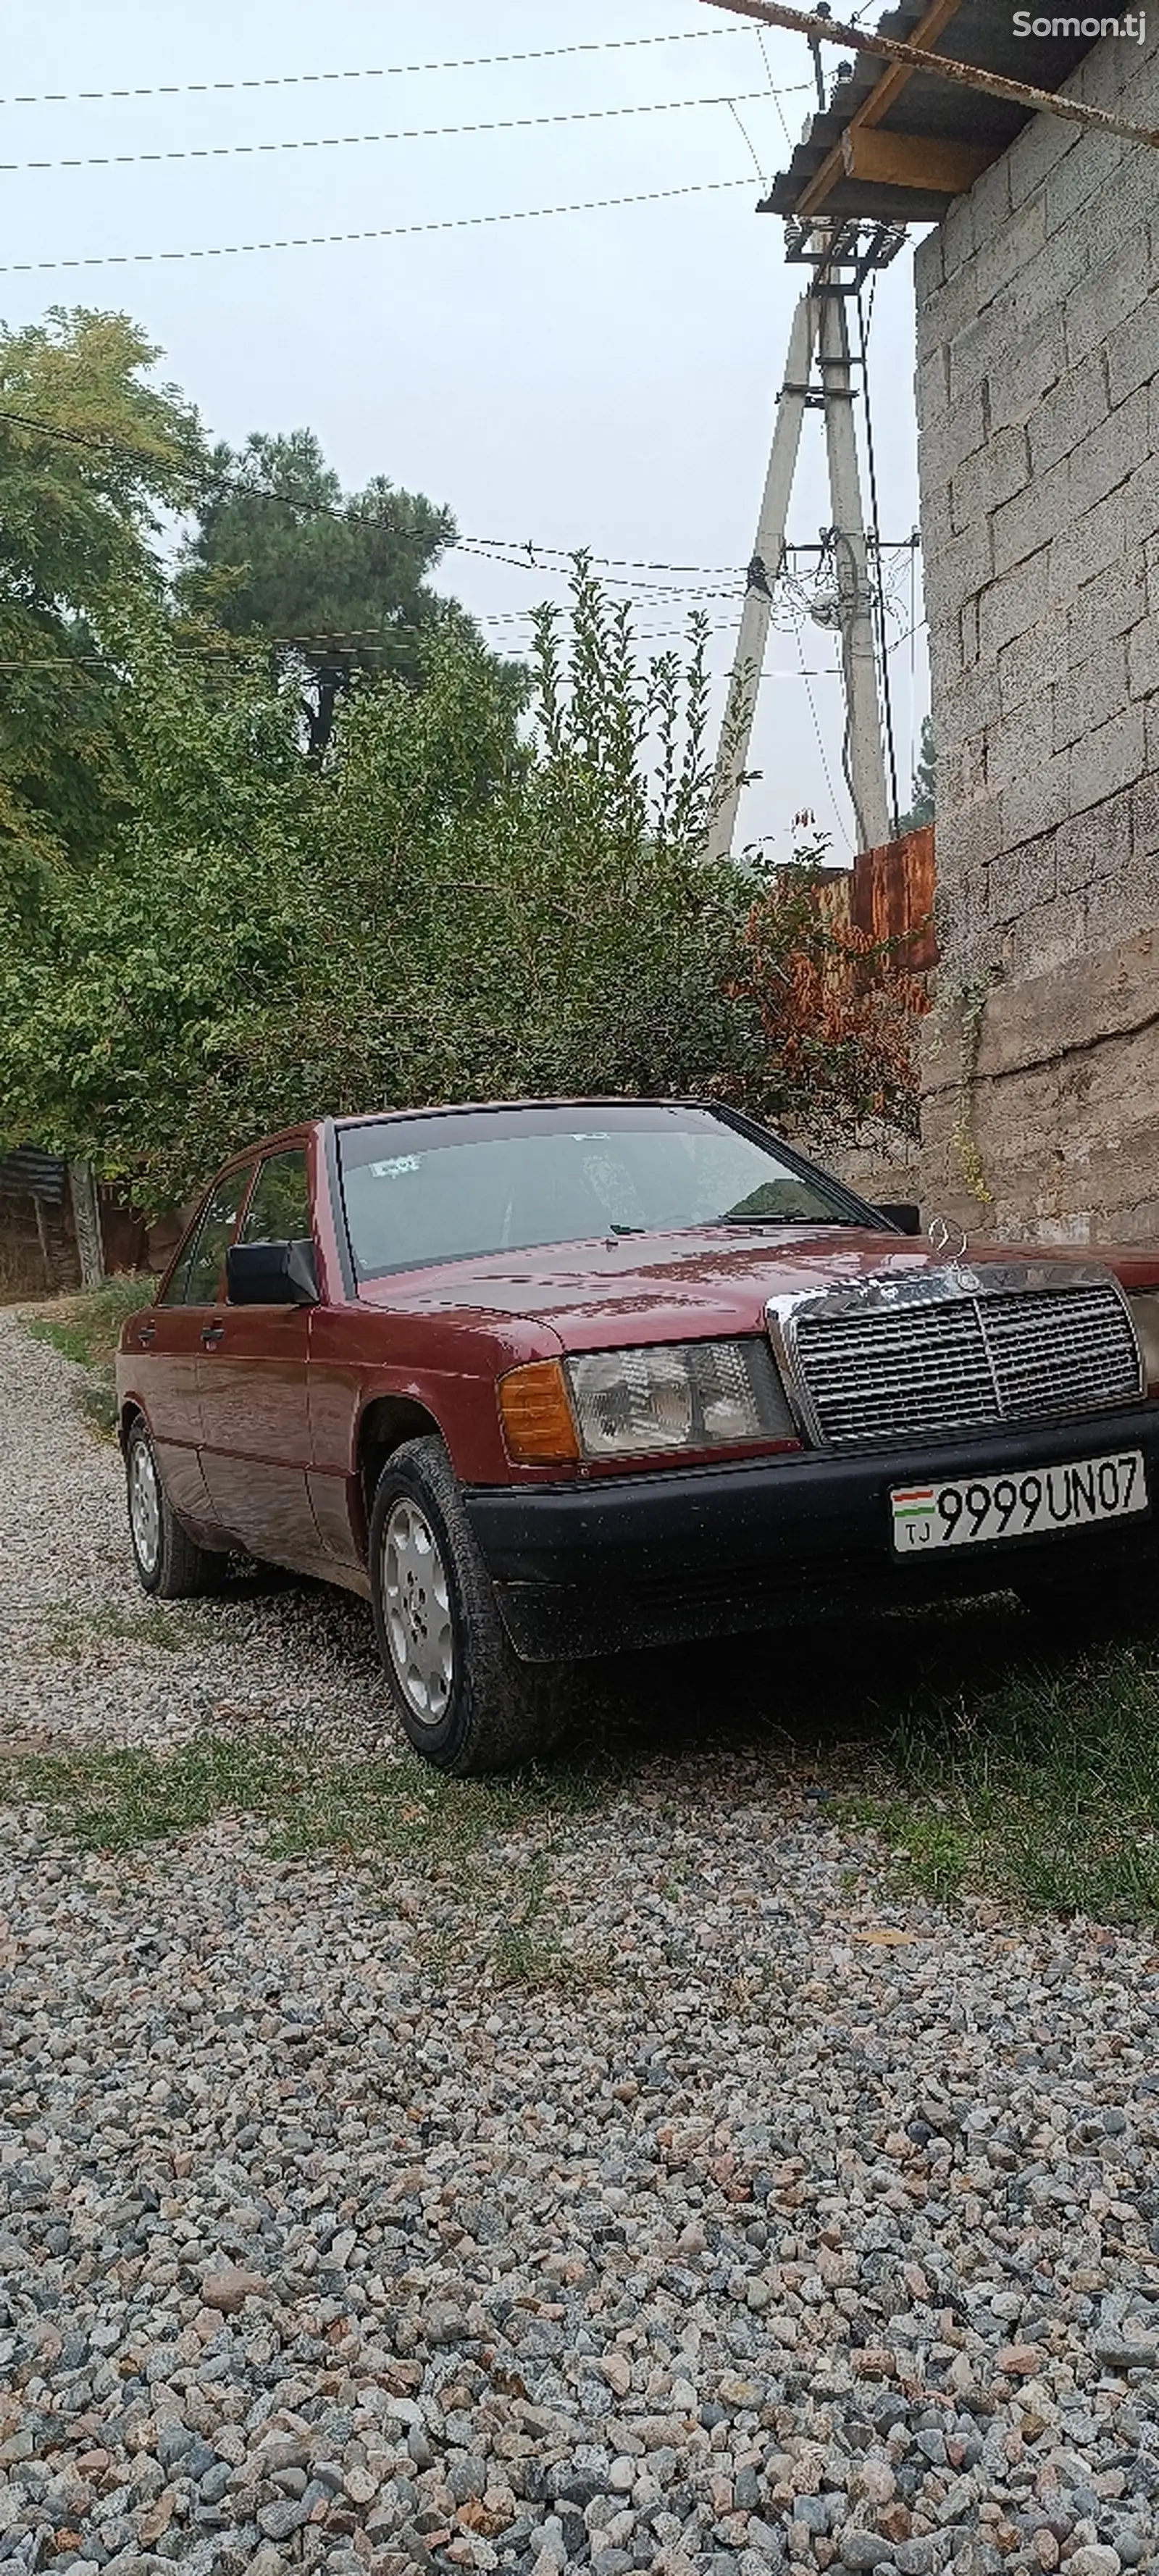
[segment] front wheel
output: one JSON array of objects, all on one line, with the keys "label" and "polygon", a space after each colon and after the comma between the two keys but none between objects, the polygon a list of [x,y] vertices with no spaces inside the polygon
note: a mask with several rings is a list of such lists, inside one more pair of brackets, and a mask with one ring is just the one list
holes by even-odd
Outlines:
[{"label": "front wheel", "polygon": [[548,1739],[554,1676],[519,1662],[503,1633],[489,1577],[466,1517],[454,1472],[442,1442],[434,1436],[407,1441],[388,1458],[376,1488],[370,1528],[370,1573],[376,1634],[393,1704],[410,1746],[432,1765],[462,1777],[506,1768]]},{"label": "front wheel", "polygon": [[163,1487],[153,1447],[145,1422],[138,1414],[131,1425],[126,1444],[129,1526],[137,1574],[145,1592],[158,1599],[188,1598],[216,1590],[220,1579],[221,1559],[198,1546],[176,1518]]}]

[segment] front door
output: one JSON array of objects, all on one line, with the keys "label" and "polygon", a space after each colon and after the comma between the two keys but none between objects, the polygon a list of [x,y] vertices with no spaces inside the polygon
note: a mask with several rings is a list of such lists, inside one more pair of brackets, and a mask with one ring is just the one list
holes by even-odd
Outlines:
[{"label": "front door", "polygon": [[[324,1553],[310,1502],[308,1475],[311,1457],[307,1378],[311,1309],[293,1305],[233,1305],[226,1301],[223,1281],[202,1335],[199,1378],[203,1472],[213,1501],[215,1520],[255,1557],[309,1571],[318,1567]],[[306,1150],[295,1148],[268,1155],[262,1162],[237,1239],[240,1244],[312,1237]]]}]

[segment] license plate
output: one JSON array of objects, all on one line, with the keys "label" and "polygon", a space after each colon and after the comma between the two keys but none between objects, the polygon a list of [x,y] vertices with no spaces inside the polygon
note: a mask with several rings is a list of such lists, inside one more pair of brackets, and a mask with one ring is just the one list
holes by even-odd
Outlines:
[{"label": "license plate", "polygon": [[1135,1450],[1095,1459],[893,1489],[890,1494],[895,1552],[906,1556],[934,1547],[1043,1536],[1090,1523],[1147,1511],[1148,1503],[1143,1455]]}]

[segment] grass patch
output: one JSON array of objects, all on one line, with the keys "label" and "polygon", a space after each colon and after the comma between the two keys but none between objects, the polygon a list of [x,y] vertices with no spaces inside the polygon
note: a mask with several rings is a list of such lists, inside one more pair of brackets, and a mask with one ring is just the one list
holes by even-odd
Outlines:
[{"label": "grass patch", "polygon": [[125,1318],[149,1303],[156,1282],[142,1275],[110,1278],[99,1289],[55,1301],[52,1313],[35,1312],[25,1315],[26,1328],[34,1339],[48,1344],[88,1373],[89,1383],[77,1390],[79,1406],[97,1436],[112,1441],[118,1432],[113,1363]]},{"label": "grass patch", "polygon": [[155,1283],[145,1275],[111,1277],[100,1288],[56,1301],[52,1315],[37,1313],[28,1317],[28,1328],[33,1337],[51,1344],[76,1364],[89,1369],[112,1363],[125,1319],[149,1303]]},{"label": "grass patch", "polygon": [[879,1787],[842,1800],[842,1819],[872,1826],[890,1845],[908,1882],[940,1900],[985,1887],[1031,1907],[1118,1921],[1159,1916],[1159,1640],[1134,1639],[1075,1652],[1057,1663],[1028,1664],[980,1695],[908,1710],[894,1730]]},{"label": "grass patch", "polygon": [[487,1954],[486,1964],[491,1984],[501,1989],[512,1986],[574,1994],[614,1983],[611,1964],[606,1954],[566,1947],[544,1912],[550,1893],[550,1853],[542,1849],[534,1854],[525,1871],[508,1886],[505,1910]]},{"label": "grass patch", "polygon": [[506,1778],[461,1782],[445,1779],[409,1756],[339,1760],[271,1731],[241,1737],[199,1736],[169,1755],[138,1749],[15,1757],[5,1769],[5,1794],[41,1804],[82,1849],[105,1853],[136,1849],[203,1828],[221,1815],[245,1813],[267,1829],[266,1851],[273,1857],[300,1857],[328,1849],[356,1856],[434,1857],[453,1866],[483,1844],[533,1826],[551,1829],[567,1818],[589,1812],[602,1800],[606,1785],[594,1769],[528,1769]]},{"label": "grass patch", "polygon": [[[394,1861],[426,1869],[437,1893],[425,1946],[432,1973],[448,1975],[468,1964],[481,1988],[548,1990],[572,1995],[615,1982],[608,1957],[566,1946],[553,1926],[551,1872],[558,1840],[568,1823],[591,1813],[615,1792],[616,1776],[607,1766],[531,1768],[510,1777],[462,1782],[445,1779],[408,1756],[340,1761],[271,1731],[238,1739],[205,1735],[167,1756],[146,1750],[13,1756],[4,1769],[4,1802],[32,1801],[84,1851],[108,1854],[142,1850],[203,1829],[220,1816],[244,1815],[264,1830],[264,1853],[273,1860],[333,1853],[361,1862]],[[531,1838],[530,1856],[516,1847],[523,1835]]]},{"label": "grass patch", "polygon": [[150,1603],[137,1610],[127,1611],[111,1606],[91,1612],[60,1611],[50,1623],[47,1642],[53,1651],[84,1657],[96,1641],[105,1640],[141,1644],[158,1651],[174,1653],[206,1640],[211,1633],[208,1621],[194,1610]]}]

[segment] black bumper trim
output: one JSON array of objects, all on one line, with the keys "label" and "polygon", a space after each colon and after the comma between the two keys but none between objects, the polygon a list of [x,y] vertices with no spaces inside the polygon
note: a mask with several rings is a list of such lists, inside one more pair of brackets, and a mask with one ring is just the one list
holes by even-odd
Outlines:
[{"label": "black bumper trim", "polygon": [[[691,1469],[677,1468],[564,1486],[467,1488],[463,1500],[513,1644],[529,1660],[568,1658],[763,1627],[850,1602],[889,1607],[1008,1588],[1029,1572],[1073,1562],[1076,1571],[1159,1559],[1153,1511],[1159,1493],[1159,1405],[907,1448],[842,1457],[797,1453]],[[1129,1448],[1143,1451],[1151,1508],[1147,1514],[1030,1540],[994,1541],[909,1563],[894,1554],[887,1497],[892,1486],[1112,1455]]]}]

